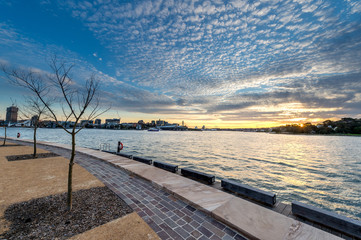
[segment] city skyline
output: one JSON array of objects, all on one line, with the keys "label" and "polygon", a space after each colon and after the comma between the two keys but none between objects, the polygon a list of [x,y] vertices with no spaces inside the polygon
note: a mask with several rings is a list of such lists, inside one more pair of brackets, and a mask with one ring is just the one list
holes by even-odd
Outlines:
[{"label": "city skyline", "polygon": [[[146,121],[161,119],[179,123],[184,120],[190,127],[201,126],[226,128],[269,127],[295,122],[321,122],[327,119],[339,119],[345,117],[361,118],[361,2],[348,0],[342,1],[297,0],[277,1],[174,1],[80,1],[76,3],[69,1],[0,1],[0,64],[30,68],[42,72],[49,72],[48,61],[54,53],[62,60],[76,65],[73,76],[79,85],[92,73],[96,73],[102,84],[102,102],[106,105],[112,105],[112,110],[100,118],[120,118],[125,122],[132,122],[142,119]],[[27,91],[10,85],[2,78],[0,84],[0,117],[14,100],[20,106]]]}]

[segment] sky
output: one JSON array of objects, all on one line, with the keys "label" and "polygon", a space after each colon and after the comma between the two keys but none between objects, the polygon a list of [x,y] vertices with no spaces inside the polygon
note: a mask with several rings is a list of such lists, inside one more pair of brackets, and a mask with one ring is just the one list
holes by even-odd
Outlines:
[{"label": "sky", "polygon": [[[0,62],[8,65],[49,71],[49,60],[54,54],[69,63],[75,64],[73,78],[80,84],[94,72],[100,80],[102,102],[113,107],[102,118],[121,118],[122,122],[143,121],[162,119],[179,123],[183,121],[189,126],[228,127],[237,128],[278,126],[286,123],[317,122],[345,117],[361,118],[361,1],[351,0],[260,0],[256,1],[236,0],[227,1],[217,0],[192,0],[188,1],[158,0],[115,1],[111,0],[77,1],[66,1],[0,0]],[[6,109],[14,101],[21,106],[25,91],[10,85],[6,80],[0,79],[0,119],[4,118]]]}]

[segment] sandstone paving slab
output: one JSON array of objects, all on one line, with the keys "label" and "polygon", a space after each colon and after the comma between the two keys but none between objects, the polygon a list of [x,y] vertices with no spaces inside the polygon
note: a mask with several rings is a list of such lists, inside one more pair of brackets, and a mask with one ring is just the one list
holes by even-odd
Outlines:
[{"label": "sandstone paving slab", "polygon": [[121,168],[128,171],[132,168],[130,167],[135,167],[140,166],[141,168],[143,164],[144,166],[144,164],[133,161],[125,161],[123,162],[118,162],[112,163],[112,164]]},{"label": "sandstone paving slab", "polygon": [[258,239],[267,239],[271,240],[286,239],[312,239],[325,240],[340,239],[339,237],[320,230],[270,210],[256,205],[240,198],[233,197],[224,204],[213,211],[212,214],[215,218],[227,223],[237,229],[241,230],[247,236]]},{"label": "sandstone paving slab", "polygon": [[183,199],[187,199],[187,201],[193,203],[197,207],[208,213],[221,206],[232,198],[232,196],[226,193],[210,187],[202,184],[198,184],[196,185],[192,185],[177,189],[175,194]]},{"label": "sandstone paving slab", "polygon": [[106,160],[110,162],[113,162],[121,160],[119,156],[111,154],[111,155],[104,157],[104,160]]},{"label": "sandstone paving slab", "polygon": [[131,159],[119,156],[115,156],[118,157],[113,160],[107,161],[114,164],[117,164],[122,165],[122,164],[126,165],[130,163],[136,163],[145,165],[142,163],[138,162]]},{"label": "sandstone paving slab", "polygon": [[168,173],[166,176],[166,178],[162,177],[163,178],[159,177],[158,179],[154,180],[155,181],[161,186],[171,192],[175,194],[176,194],[178,189],[182,189],[186,187],[189,187],[198,185],[199,183],[196,182],[186,178],[180,177],[179,175]]}]

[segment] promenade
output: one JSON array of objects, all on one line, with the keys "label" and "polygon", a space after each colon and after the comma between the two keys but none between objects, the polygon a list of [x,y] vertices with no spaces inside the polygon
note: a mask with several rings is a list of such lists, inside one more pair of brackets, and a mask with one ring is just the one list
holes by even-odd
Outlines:
[{"label": "promenade", "polygon": [[[158,235],[162,239],[244,239],[248,238],[263,239],[339,239],[338,237],[265,208],[259,206],[208,186],[169,172],[125,158],[111,154],[95,150],[78,147],[77,151],[76,162],[95,176],[127,203]],[[40,147],[66,157],[70,154],[68,145],[43,142]]]}]

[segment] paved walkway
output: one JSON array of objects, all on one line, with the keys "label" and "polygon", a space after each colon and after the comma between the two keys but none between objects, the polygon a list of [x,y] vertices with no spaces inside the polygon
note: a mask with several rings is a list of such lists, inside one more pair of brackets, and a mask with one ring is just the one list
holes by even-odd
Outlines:
[{"label": "paved walkway", "polygon": [[[127,203],[135,211],[140,215],[159,236],[162,239],[234,239],[247,239],[239,233],[191,206],[175,198],[166,192],[155,187],[149,182],[134,176],[131,176],[126,172],[112,165],[90,156],[81,153],[77,153],[75,161],[99,179]],[[42,148],[56,153],[69,158],[70,151],[46,145],[38,145]]]}]

